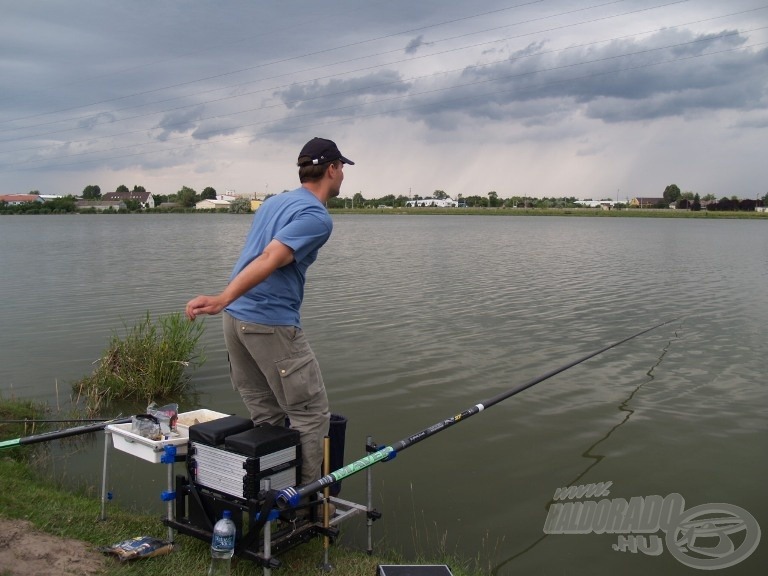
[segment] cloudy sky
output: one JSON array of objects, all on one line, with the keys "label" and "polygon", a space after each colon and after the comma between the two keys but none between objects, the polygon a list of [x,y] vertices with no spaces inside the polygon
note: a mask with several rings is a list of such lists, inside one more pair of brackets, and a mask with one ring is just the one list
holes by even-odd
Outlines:
[{"label": "cloudy sky", "polygon": [[295,161],[302,144],[313,136],[331,137],[356,165],[347,169],[342,196],[429,195],[438,188],[452,195],[535,196],[626,199],[636,196],[660,196],[669,183],[697,193],[751,198],[768,193],[768,5],[764,0],[489,0],[480,2],[329,0],[162,0],[38,0],[3,3],[0,25],[0,193],[79,194],[86,185],[98,184],[104,192],[138,184],[157,194],[173,194],[183,186],[244,194],[274,193],[297,186]]}]

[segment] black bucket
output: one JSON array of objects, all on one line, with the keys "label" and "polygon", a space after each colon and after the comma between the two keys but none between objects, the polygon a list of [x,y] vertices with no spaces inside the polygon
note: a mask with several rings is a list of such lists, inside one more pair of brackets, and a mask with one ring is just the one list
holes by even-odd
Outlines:
[{"label": "black bucket", "polygon": [[[338,470],[344,466],[345,434],[346,432],[347,418],[341,415],[331,413],[329,430],[330,446],[330,468],[331,472]],[[341,490],[341,481],[337,481],[329,486],[331,496],[338,496]]]}]

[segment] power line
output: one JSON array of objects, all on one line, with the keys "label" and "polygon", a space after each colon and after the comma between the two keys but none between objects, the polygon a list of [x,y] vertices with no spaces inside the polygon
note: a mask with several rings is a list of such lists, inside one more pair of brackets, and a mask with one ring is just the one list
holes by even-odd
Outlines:
[{"label": "power line", "polygon": [[[411,62],[417,59],[426,58],[475,47],[542,33],[581,25],[632,14],[675,4],[680,2],[674,2],[669,4],[636,10],[620,14],[583,21],[520,35],[469,46],[465,46],[409,59],[380,64],[345,72],[344,75],[357,72],[369,70],[404,62]],[[202,122],[206,120],[225,118],[249,112],[260,111],[270,108],[274,108],[289,104],[302,104],[302,100],[289,101],[271,106],[264,106],[231,112],[226,114],[219,114],[203,117],[197,117],[193,120],[189,120],[167,124],[162,127],[166,130],[188,125],[194,122]],[[238,98],[266,91],[283,89],[289,85],[283,85],[220,99],[206,101],[162,111],[128,117],[112,121],[108,124],[113,124],[129,120],[151,116],[172,111],[198,107],[202,105],[227,99]],[[87,138],[82,140],[67,141],[67,145],[89,142],[125,136],[146,131],[146,127],[132,131]],[[753,9],[666,27],[668,29],[714,20],[767,8],[765,7]],[[82,129],[78,127],[36,134],[20,138],[8,139],[0,142],[12,142],[17,140],[52,135]],[[579,46],[583,46],[657,32],[658,30],[647,31],[604,40],[594,41]],[[33,146],[0,152],[1,153],[10,153],[31,150],[39,150],[51,147],[47,144],[40,146]],[[294,86],[329,78],[337,77],[339,75],[328,75],[319,77],[297,84],[290,85]],[[393,84],[397,82],[365,86],[357,89],[357,91],[362,91]],[[422,79],[429,76],[423,76],[399,81],[401,83],[409,82],[415,79]],[[435,72],[432,76],[451,73],[457,70]],[[474,66],[465,67],[464,70],[476,67],[492,65],[492,62]],[[327,94],[322,97],[354,92],[350,90],[340,93]],[[576,48],[572,46],[566,49]]]},{"label": "power line", "polygon": [[[408,63],[436,56],[490,45],[531,36],[565,29],[671,6],[689,1],[690,0],[675,0],[666,4],[643,8],[609,16],[591,19],[536,31],[451,49],[416,57],[378,64],[341,73],[317,77],[298,83],[294,82],[280,86],[274,86],[253,91],[211,100],[207,100],[173,108],[123,118],[109,122],[111,124],[199,106],[276,90],[290,86],[294,86],[397,64]],[[510,27],[563,16],[625,1],[617,0],[603,4],[600,4],[547,16],[495,27],[475,32],[458,35],[430,42],[431,45],[435,44]],[[320,68],[335,67],[339,65],[402,51],[402,48],[346,60],[322,66]],[[0,143],[52,135],[81,129],[81,126],[54,131],[45,132],[0,141]],[[191,94],[196,95],[238,87],[260,81],[268,80],[296,74],[296,71],[267,78]],[[190,94],[153,102],[140,104],[110,111],[114,113],[125,110],[143,107],[188,97]],[[24,129],[89,118],[93,118],[93,112],[89,114],[73,118],[69,118],[23,127]],[[666,27],[671,28],[747,13],[759,9],[752,9],[674,26]],[[15,130],[20,128],[0,128],[0,132]],[[315,70],[316,67],[299,71]],[[107,114],[101,111],[100,115]],[[98,137],[105,138],[110,136]]]},{"label": "power line", "polygon": [[[699,20],[659,29],[645,31],[601,40],[597,40],[564,48],[535,52],[513,58],[508,58],[450,70],[444,70],[427,75],[419,76],[342,91],[324,94],[313,98],[289,100],[277,104],[210,116],[197,118],[193,121],[188,121],[164,126],[164,128],[185,126],[193,122],[202,122],[207,120],[218,119],[256,111],[285,106],[298,105],[314,100],[347,95],[366,90],[402,84],[448,74],[482,68],[501,63],[509,63],[528,58],[532,58],[586,47],[602,43],[606,43],[648,34],[703,22]],[[605,60],[653,51],[658,51],[712,40],[760,30],[766,27],[762,27],[738,32],[730,32],[698,39],[690,42],[674,44],[642,51],[605,57],[600,60]],[[145,131],[145,128],[126,132],[67,142],[68,145],[126,136]],[[0,153],[7,153],[48,148],[48,145],[16,149],[12,151],[0,151]],[[558,68],[530,72],[536,73],[554,70]],[[574,63],[568,66],[580,65],[580,63]],[[385,66],[388,64],[381,64],[374,67]],[[141,144],[131,144],[128,148]],[[268,90],[275,90],[281,87],[275,87]],[[74,154],[66,157],[76,156],[81,154]]]},{"label": "power line", "polygon": [[[658,62],[636,65],[603,72],[599,72],[533,85],[526,88],[510,88],[450,99],[444,101],[450,103],[465,102],[485,98],[489,96],[510,93],[517,91],[527,91],[531,92],[555,85],[606,76],[623,72],[647,68],[722,54],[767,45],[767,41],[740,47],[725,49],[704,54],[680,57]],[[48,167],[56,168],[101,162],[157,153],[157,151],[143,151],[135,153],[70,163],[54,164]],[[251,135],[220,139],[204,143],[180,146],[161,150],[165,152],[201,147],[205,145],[236,141],[251,138]],[[373,117],[425,106],[430,104],[415,104],[390,110],[354,116],[355,119]],[[348,120],[348,117],[338,119],[301,124],[305,127],[315,127],[331,125]],[[398,97],[381,100],[374,103],[379,103],[444,91],[453,88],[443,88],[403,97]],[[262,134],[266,134],[293,131],[295,126],[265,130]],[[558,69],[570,68],[609,59],[610,57],[591,62],[579,63],[557,68]],[[329,110],[333,112],[358,107],[358,105]],[[532,72],[519,75],[522,76],[537,73]],[[316,117],[316,114],[307,114],[308,117]],[[130,145],[125,148],[132,148],[139,145]],[[468,85],[479,84],[480,82],[466,84]],[[496,79],[481,82],[493,82]],[[299,119],[304,116],[299,116],[293,119]],[[639,53],[650,52],[646,50]]]},{"label": "power line", "polygon": [[[338,91],[311,98],[303,98],[283,101],[278,105],[247,109],[224,114],[195,118],[194,123],[203,122],[207,120],[220,119],[250,112],[261,112],[269,108],[275,108],[283,106],[296,107],[320,99],[351,94],[357,92],[423,80],[431,77],[490,66],[502,62],[510,62],[514,60],[505,60],[485,63],[452,70],[441,70],[432,74],[414,77],[396,81],[376,84],[371,84],[351,90]],[[572,23],[545,30],[541,30],[507,38],[454,48],[413,58],[366,67],[337,74],[317,77],[313,79],[293,85],[299,85],[355,73],[400,63],[408,63],[418,59],[429,58],[448,53],[472,48],[538,34],[605,20],[638,12],[661,8],[682,3],[679,1],[611,16],[606,16],[576,23]],[[189,138],[189,134],[176,137],[169,137],[161,142],[139,143],[119,147],[105,148],[66,155],[59,155],[45,158],[39,157],[13,163],[15,167],[21,164],[38,164],[65,159],[105,153],[118,150],[127,150],[138,146],[158,148],[163,149],[143,152],[121,156],[82,161],[85,163],[98,162],[111,159],[116,159],[150,153],[157,153],[181,149],[167,146],[167,142]],[[412,92],[406,95],[367,102],[365,105],[375,105],[407,98],[416,98],[429,94],[451,90],[456,90],[483,83],[514,79],[522,77],[519,75],[506,75],[463,84],[456,84],[436,90],[421,92]],[[590,64],[601,61],[632,56],[643,53],[668,49],[680,46],[685,44],[677,44],[658,48],[626,54],[607,56],[598,60],[574,63],[564,66],[527,72],[525,75],[537,74]],[[603,42],[607,42],[657,32],[658,30],[647,31],[617,37],[605,40],[598,40],[565,48],[528,54],[517,59],[540,56],[587,46]],[[113,139],[119,137],[146,131],[146,128],[127,132],[89,138],[82,140],[63,142],[60,146],[69,146],[77,144],[91,143],[109,138]],[[237,130],[248,127],[267,125],[300,120],[308,115],[294,115],[288,118],[239,124],[228,129]],[[193,105],[116,120],[115,123],[129,120],[221,101],[228,98],[205,101]],[[542,20],[617,3],[625,0],[618,0],[613,2],[609,2],[566,12],[525,21],[527,23],[537,20]],[[757,8],[673,26],[667,26],[666,29],[684,26],[746,13],[767,8],[763,6]],[[216,143],[244,139],[252,136],[241,136],[236,138],[218,139],[203,143],[199,142],[186,145],[180,148],[193,148]],[[503,28],[507,28],[519,24],[519,22],[477,32],[474,32],[430,42],[432,44]],[[30,150],[54,150],[49,144],[41,147],[32,147],[10,150],[1,152],[7,154]],[[167,124],[161,127],[152,127],[167,130],[188,125],[190,122]],[[361,104],[352,106],[325,110],[329,113],[336,113],[346,110],[359,108]],[[75,130],[74,128],[55,132],[50,132],[17,139],[7,140],[6,142]],[[405,32],[378,37],[358,42],[347,46],[362,44],[383,38],[388,38]],[[385,112],[376,112],[371,115],[390,114],[413,107],[407,106]],[[395,51],[381,53],[343,61],[342,64],[365,58],[387,54]],[[249,94],[259,93],[268,90],[278,90],[289,86],[285,85],[260,90]],[[420,30],[437,27],[446,23],[444,22],[422,27],[412,30]],[[456,22],[480,16],[476,14],[446,22]],[[347,120],[356,116],[346,116],[345,118],[332,120],[326,123],[334,123]],[[196,136],[204,136],[210,133],[214,133],[219,130],[212,130],[207,132],[196,132]],[[722,36],[702,38],[693,42],[698,42],[715,39]],[[75,164],[49,164],[50,167],[76,165]],[[339,49],[338,47],[317,52],[317,54]],[[514,7],[502,9],[507,10],[526,5],[522,4]],[[745,32],[750,32],[764,28],[756,28]],[[488,15],[501,10],[481,14]],[[732,32],[727,35],[735,35],[739,32]],[[370,114],[356,117],[370,117]],[[234,97],[243,97],[242,93]],[[280,131],[277,129],[266,132]],[[715,51],[712,55],[719,53]],[[333,66],[341,63],[337,62]],[[761,44],[752,44],[756,46]]]},{"label": "power line", "polygon": [[[186,82],[179,83],[141,92],[59,110],[46,112],[28,116],[2,121],[0,123],[10,122],[79,109],[101,104],[122,100],[137,96],[141,96],[169,89],[215,79],[278,64],[284,64],[288,62],[335,51],[341,49],[350,48],[404,34],[412,33],[432,28],[505,11],[543,2],[544,0],[532,0],[522,4],[446,21],[435,24],[420,27],[360,41],[344,45],[317,51],[306,54],[284,58],[253,66],[244,68]],[[622,2],[627,0],[614,0],[608,3]]]}]

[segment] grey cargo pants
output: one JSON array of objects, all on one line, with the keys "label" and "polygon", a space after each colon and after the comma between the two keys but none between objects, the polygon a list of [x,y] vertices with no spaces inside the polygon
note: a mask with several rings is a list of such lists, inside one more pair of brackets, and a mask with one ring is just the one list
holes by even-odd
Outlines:
[{"label": "grey cargo pants", "polygon": [[229,356],[231,381],[243,400],[252,420],[257,424],[266,422],[275,425],[284,425],[285,415],[290,419],[291,428],[298,430],[301,436],[302,468],[301,485],[306,484],[321,477],[323,440],[329,431],[330,412],[327,395],[318,363],[302,330],[292,326],[273,326],[244,322],[223,312],[224,337]]}]

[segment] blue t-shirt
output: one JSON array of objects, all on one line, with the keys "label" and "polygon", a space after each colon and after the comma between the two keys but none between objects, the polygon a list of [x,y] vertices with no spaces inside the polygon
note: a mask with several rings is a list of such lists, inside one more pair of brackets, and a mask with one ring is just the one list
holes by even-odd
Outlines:
[{"label": "blue t-shirt", "polygon": [[303,187],[267,199],[257,211],[240,256],[230,277],[230,281],[255,258],[259,256],[274,238],[293,250],[294,262],[276,270],[265,280],[231,303],[226,309],[234,317],[244,321],[263,324],[301,327],[300,320],[300,307],[303,300],[306,270],[316,260],[319,250],[330,237],[334,225],[325,207],[310,191]]}]

